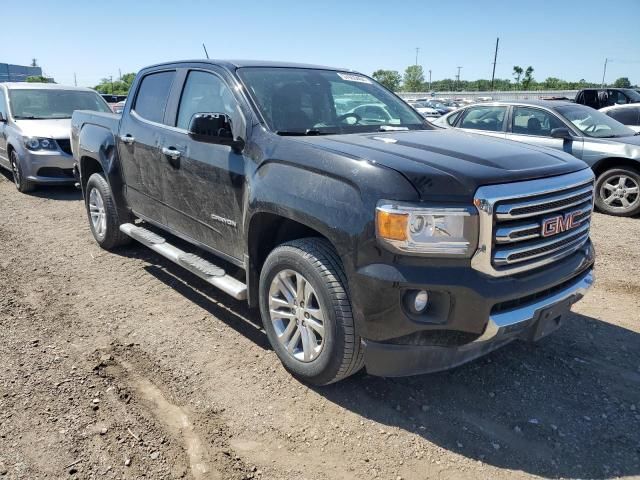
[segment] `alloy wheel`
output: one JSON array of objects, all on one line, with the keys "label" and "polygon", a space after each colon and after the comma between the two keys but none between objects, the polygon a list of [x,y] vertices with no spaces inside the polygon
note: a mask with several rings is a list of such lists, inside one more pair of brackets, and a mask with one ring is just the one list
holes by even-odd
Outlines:
[{"label": "alloy wheel", "polygon": [[21,179],[20,178],[20,171],[18,165],[18,161],[17,156],[14,151],[13,153],[12,151],[11,158],[11,166],[13,178],[15,184],[18,189],[20,188]]},{"label": "alloy wheel", "polygon": [[325,336],[324,315],[315,289],[303,275],[290,269],[285,269],[276,274],[271,283],[269,294],[269,308],[270,318],[279,342],[292,357],[303,362],[311,362],[319,356],[323,348]]},{"label": "alloy wheel", "polygon": [[89,195],[89,210],[93,229],[98,237],[103,238],[106,233],[106,213],[104,207],[104,202],[101,194],[97,188],[92,188]]},{"label": "alloy wheel", "polygon": [[640,186],[634,178],[623,174],[610,176],[602,185],[599,192],[603,202],[613,208],[617,208],[627,210],[635,207],[640,201]]}]

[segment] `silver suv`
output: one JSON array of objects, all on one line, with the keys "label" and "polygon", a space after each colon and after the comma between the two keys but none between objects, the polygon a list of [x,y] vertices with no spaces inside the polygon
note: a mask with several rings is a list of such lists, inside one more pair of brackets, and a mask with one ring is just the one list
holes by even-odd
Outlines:
[{"label": "silver suv", "polygon": [[103,112],[111,112],[110,108],[97,92],[87,88],[69,87],[52,84],[12,83],[0,83],[0,166],[11,170],[17,189],[22,192],[32,191],[38,184],[73,184],[75,180],[73,173],[73,159],[70,146],[70,133],[71,117],[74,110],[91,110]]}]

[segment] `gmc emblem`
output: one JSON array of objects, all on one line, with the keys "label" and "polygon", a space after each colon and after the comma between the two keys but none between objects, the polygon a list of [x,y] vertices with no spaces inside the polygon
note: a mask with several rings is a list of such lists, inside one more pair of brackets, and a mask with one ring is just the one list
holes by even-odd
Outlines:
[{"label": "gmc emblem", "polygon": [[543,237],[547,237],[555,235],[572,229],[577,227],[582,223],[577,218],[582,212],[582,210],[577,210],[566,214],[548,218],[543,220],[541,233]]}]

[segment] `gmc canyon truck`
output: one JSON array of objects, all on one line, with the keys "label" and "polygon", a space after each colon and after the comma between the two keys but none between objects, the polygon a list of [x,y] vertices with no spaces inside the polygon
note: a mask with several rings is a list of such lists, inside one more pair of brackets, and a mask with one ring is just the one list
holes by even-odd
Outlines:
[{"label": "gmc canyon truck", "polygon": [[395,94],[361,73],[318,66],[267,62],[198,60],[166,63],[142,69],[135,80],[122,115],[77,110],[72,117],[72,148],[92,233],[99,245],[110,251],[134,239],[235,298],[259,308],[268,339],[285,368],[305,382],[320,385],[338,381],[365,367],[370,374],[385,376],[411,375],[452,368],[517,339],[534,341],[552,332],[593,283],[594,252],[589,236],[595,176],[583,162],[563,152],[433,127]]}]

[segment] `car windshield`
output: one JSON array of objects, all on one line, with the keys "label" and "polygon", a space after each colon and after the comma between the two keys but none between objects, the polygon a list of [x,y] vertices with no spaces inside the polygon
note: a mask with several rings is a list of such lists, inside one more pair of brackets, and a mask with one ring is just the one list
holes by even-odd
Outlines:
[{"label": "car windshield", "polygon": [[447,107],[444,105],[444,103],[437,101],[430,101],[428,105],[434,108],[443,108]]},{"label": "car windshield", "polygon": [[635,135],[635,132],[624,125],[603,113],[589,107],[576,105],[557,107],[556,110],[565,118],[587,136],[598,138],[610,138],[623,137]]},{"label": "car windshield", "polygon": [[12,115],[16,120],[25,119],[58,119],[71,118],[73,110],[91,110],[103,112],[112,112],[104,101],[96,92],[85,91],[46,89],[15,89],[9,91],[10,108]]},{"label": "car windshield", "polygon": [[280,135],[305,135],[372,132],[401,129],[430,129],[427,123],[408,105],[371,79],[361,74],[317,69],[261,67],[246,67],[238,69],[238,73],[254,100],[269,127]]}]

